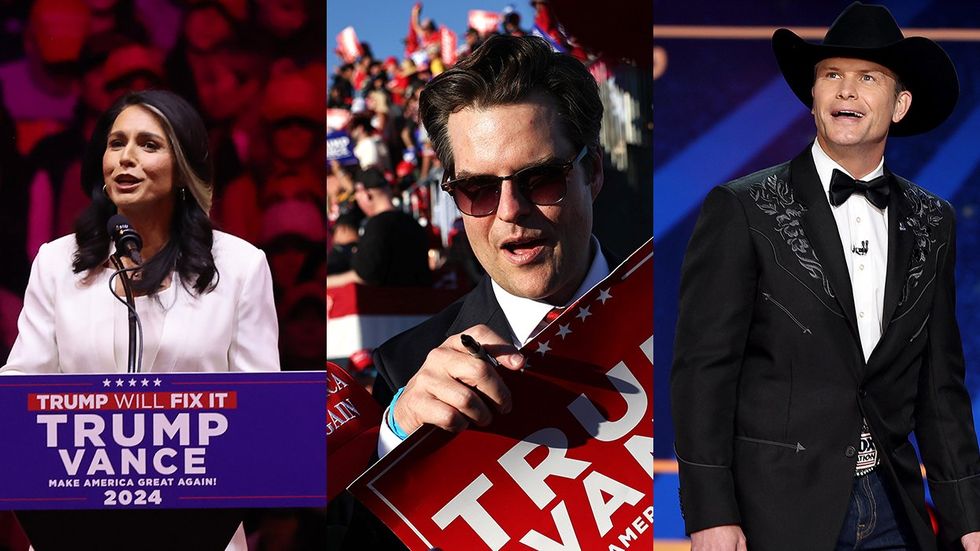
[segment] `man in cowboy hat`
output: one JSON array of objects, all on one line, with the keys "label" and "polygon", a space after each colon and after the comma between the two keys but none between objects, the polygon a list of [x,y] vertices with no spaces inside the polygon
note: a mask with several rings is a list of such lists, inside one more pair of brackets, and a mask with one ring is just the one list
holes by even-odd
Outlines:
[{"label": "man in cowboy hat", "polygon": [[[924,37],[905,38],[886,7],[853,3],[832,24],[821,44],[809,44],[785,28],[773,35],[773,47],[785,80],[814,115],[817,138],[796,159],[720,186],[708,194],[685,257],[671,386],[682,509],[694,550],[934,549],[959,542],[968,550],[980,549],[980,462],[969,397],[963,384],[964,362],[955,313],[955,234],[953,208],[945,201],[889,171],[883,157],[887,136],[919,134],[937,127],[952,111],[959,93],[955,69],[942,48]],[[943,538],[932,535],[917,456],[908,438],[914,429]]]}]

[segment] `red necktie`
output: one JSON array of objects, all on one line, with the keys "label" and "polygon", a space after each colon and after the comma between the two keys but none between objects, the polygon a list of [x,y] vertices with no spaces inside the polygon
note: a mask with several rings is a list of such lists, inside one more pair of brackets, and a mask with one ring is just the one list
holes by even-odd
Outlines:
[{"label": "red necktie", "polygon": [[549,311],[548,311],[544,317],[532,333],[532,336],[537,334],[543,330],[543,329],[560,316],[560,314],[564,311],[565,307],[554,307]]}]

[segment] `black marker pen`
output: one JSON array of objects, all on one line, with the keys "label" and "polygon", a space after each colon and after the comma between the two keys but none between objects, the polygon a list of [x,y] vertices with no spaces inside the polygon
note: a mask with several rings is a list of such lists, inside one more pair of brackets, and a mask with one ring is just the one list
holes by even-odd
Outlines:
[{"label": "black marker pen", "polygon": [[461,334],[461,342],[468,352],[473,356],[481,359],[496,368],[501,367],[498,361],[488,353],[486,351],[484,347],[472,337],[466,334]]}]

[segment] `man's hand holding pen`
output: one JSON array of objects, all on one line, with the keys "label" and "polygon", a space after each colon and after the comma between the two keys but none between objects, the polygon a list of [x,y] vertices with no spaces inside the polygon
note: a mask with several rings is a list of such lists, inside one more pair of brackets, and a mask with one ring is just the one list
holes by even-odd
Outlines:
[{"label": "man's hand holding pen", "polygon": [[460,334],[453,335],[429,353],[422,367],[408,383],[392,412],[399,426],[409,434],[426,422],[452,432],[462,431],[472,423],[482,426],[489,424],[495,413],[506,414],[512,409],[511,395],[491,359],[501,368],[516,371],[523,369],[526,360],[510,341],[501,337],[485,325],[477,325]]}]

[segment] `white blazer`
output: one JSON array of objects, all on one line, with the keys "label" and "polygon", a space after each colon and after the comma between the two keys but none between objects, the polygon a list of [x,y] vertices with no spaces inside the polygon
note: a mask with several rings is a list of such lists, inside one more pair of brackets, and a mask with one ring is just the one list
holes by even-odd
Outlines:
[{"label": "white blazer", "polygon": [[[176,293],[175,303],[166,313],[158,352],[149,365],[144,357],[143,372],[204,371],[279,371],[278,328],[270,271],[264,253],[247,242],[229,234],[215,231],[212,251],[220,279],[213,291],[199,295],[187,291],[175,276],[172,284]],[[33,264],[18,325],[18,335],[1,374],[101,373],[118,371],[115,360],[114,310],[126,307],[113,297],[108,285],[110,270],[103,269],[85,281],[86,273],[74,274],[70,265],[77,248],[74,235],[69,235],[41,246]]]},{"label": "white blazer", "polygon": [[[278,326],[270,270],[264,253],[247,242],[229,234],[215,231],[212,251],[220,279],[212,292],[199,295],[187,292],[175,274],[171,284],[176,292],[175,303],[166,312],[158,352],[150,364],[144,363],[142,372],[219,371],[279,371]],[[18,324],[18,335],[1,374],[92,373],[118,372],[115,360],[114,309],[126,308],[112,296],[108,284],[110,270],[101,270],[86,281],[85,274],[72,273],[72,260],[77,248],[74,235],[68,235],[41,246],[34,261]],[[244,529],[240,525],[226,551],[248,551]]]}]

